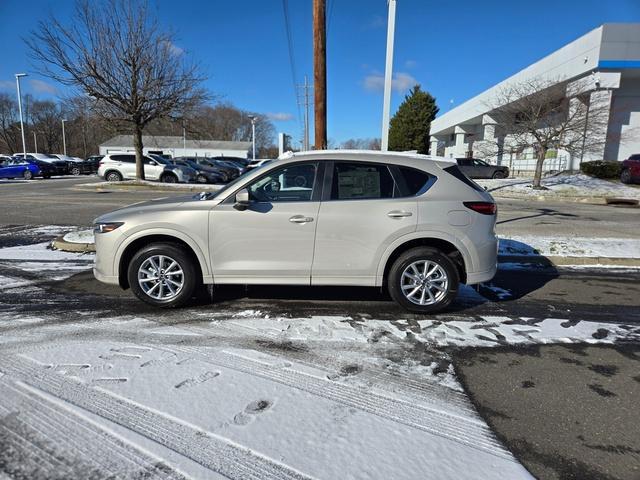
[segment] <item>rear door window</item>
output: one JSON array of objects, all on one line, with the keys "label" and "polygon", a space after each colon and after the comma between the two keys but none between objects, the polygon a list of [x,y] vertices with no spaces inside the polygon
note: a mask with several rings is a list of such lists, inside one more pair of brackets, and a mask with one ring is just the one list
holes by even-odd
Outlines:
[{"label": "rear door window", "polygon": [[387,165],[360,163],[334,162],[331,196],[331,200],[385,199],[394,197],[395,183]]}]

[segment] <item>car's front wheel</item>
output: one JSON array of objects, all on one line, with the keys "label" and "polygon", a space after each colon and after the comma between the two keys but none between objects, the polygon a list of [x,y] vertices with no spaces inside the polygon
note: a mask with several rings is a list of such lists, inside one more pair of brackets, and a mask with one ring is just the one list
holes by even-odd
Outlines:
[{"label": "car's front wheel", "polygon": [[143,301],[154,306],[165,308],[177,307],[183,305],[191,299],[200,281],[197,268],[193,260],[184,249],[177,245],[169,243],[154,243],[136,252],[129,265],[128,272],[129,285],[136,296]]},{"label": "car's front wheel", "polygon": [[442,252],[436,249],[427,247],[417,247],[402,253],[394,262],[389,272],[387,280],[389,293],[394,300],[408,311],[425,314],[438,312],[446,308],[456,297],[459,285],[459,276],[457,268],[451,259]]},{"label": "car's front wheel", "polygon": [[177,183],[178,181],[177,177],[174,174],[168,173],[161,176],[161,182],[166,183]]},{"label": "car's front wheel", "polygon": [[632,181],[630,169],[626,168],[622,170],[620,177],[621,182],[626,184],[630,184]]}]

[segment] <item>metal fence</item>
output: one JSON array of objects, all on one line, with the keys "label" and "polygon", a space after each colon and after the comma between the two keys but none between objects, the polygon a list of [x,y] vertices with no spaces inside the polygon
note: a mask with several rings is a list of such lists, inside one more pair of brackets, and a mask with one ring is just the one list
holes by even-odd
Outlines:
[{"label": "metal fence", "polygon": [[[503,158],[501,164],[509,167],[509,170],[512,177],[519,176],[534,176],[537,160],[532,156],[528,158]],[[549,158],[544,161],[543,168],[543,175],[554,174],[566,170],[568,167],[568,156],[559,156],[554,158]]]}]

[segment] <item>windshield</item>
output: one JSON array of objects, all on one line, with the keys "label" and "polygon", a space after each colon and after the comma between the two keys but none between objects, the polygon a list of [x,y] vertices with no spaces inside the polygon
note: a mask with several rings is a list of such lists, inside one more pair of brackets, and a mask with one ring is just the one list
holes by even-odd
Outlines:
[{"label": "windshield", "polygon": [[165,165],[169,165],[170,163],[169,161],[162,157],[158,155],[153,154],[149,154],[150,158],[151,157],[159,163]]}]

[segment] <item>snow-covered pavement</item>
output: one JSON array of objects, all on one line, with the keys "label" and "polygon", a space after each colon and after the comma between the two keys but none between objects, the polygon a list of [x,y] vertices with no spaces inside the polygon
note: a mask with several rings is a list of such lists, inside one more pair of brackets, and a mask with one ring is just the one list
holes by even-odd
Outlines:
[{"label": "snow-covered pavement", "polygon": [[[554,319],[451,315],[429,319],[403,318],[383,320],[368,316],[315,315],[296,318],[258,309],[186,308],[161,321],[153,310],[117,315],[104,306],[76,311],[71,303],[65,316],[0,309],[0,461],[6,474],[23,478],[244,478],[403,479],[424,478],[453,479],[532,478],[496,438],[465,396],[449,359],[451,349],[469,346],[547,343],[607,343],[640,340],[640,326]],[[89,268],[92,256],[51,251],[44,242],[0,249],[0,293],[18,298],[28,289],[36,289]],[[475,291],[467,288],[462,294],[472,297]]]}]

